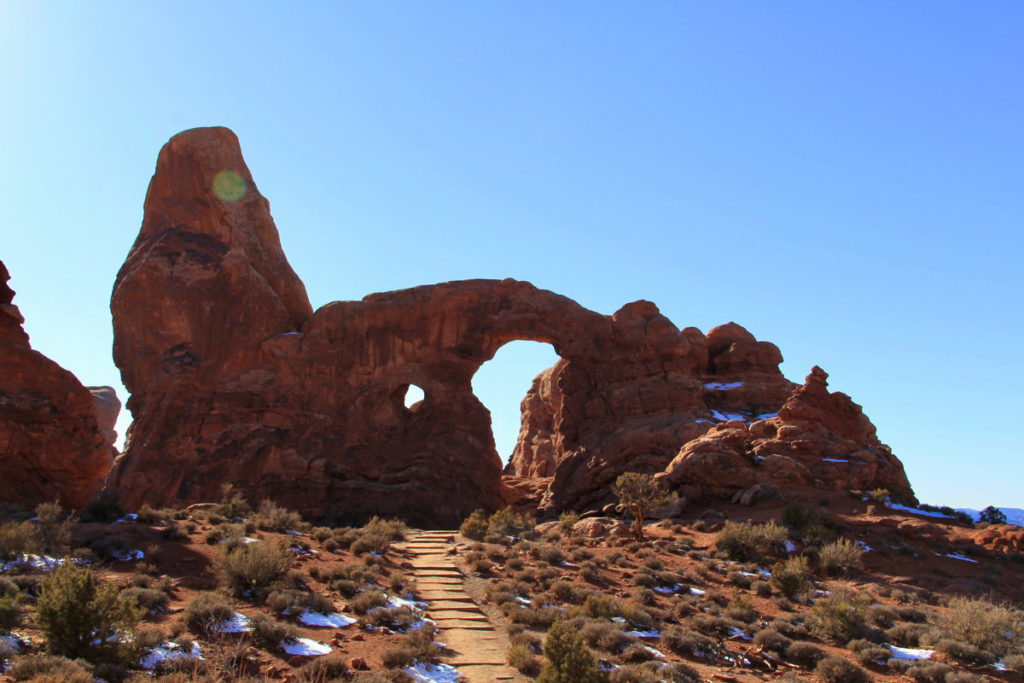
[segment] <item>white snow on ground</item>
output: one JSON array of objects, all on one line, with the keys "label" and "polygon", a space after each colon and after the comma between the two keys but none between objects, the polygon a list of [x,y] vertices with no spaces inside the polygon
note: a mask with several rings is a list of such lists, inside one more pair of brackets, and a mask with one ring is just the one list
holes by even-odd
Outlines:
[{"label": "white snow on ground", "polygon": [[675,584],[671,586],[658,586],[653,588],[654,591],[658,593],[667,595],[674,594],[681,588],[681,584]]},{"label": "white snow on ground", "polygon": [[857,545],[861,550],[865,552],[869,552],[873,550],[872,549],[869,545],[862,541],[857,541]]},{"label": "white snow on ground", "polygon": [[792,541],[787,538],[784,542],[786,551],[788,553],[793,553],[797,551],[797,545]]},{"label": "white snow on ground", "polygon": [[526,598],[518,595],[515,599],[517,603],[528,606],[533,603],[533,599]]},{"label": "white snow on ground", "polygon": [[304,638],[300,637],[293,640],[281,640],[279,646],[286,654],[296,656],[320,656],[328,654],[332,651],[330,646],[308,638]]},{"label": "white snow on ground", "polygon": [[665,658],[664,654],[658,650],[650,646],[644,645],[644,649],[656,658],[661,659]]},{"label": "white snow on ground", "polygon": [[456,683],[460,675],[454,667],[444,663],[436,664],[424,663],[418,661],[403,670],[409,675],[418,683]]},{"label": "white snow on ground", "polygon": [[13,632],[6,635],[0,635],[0,644],[5,645],[11,649],[19,652],[24,646],[30,643],[29,639],[17,633]]},{"label": "white snow on ground", "polygon": [[114,558],[120,561],[130,561],[143,559],[146,556],[142,550],[134,549],[133,550],[121,551],[115,551],[112,555]]},{"label": "white snow on ground", "polygon": [[712,410],[711,413],[714,418],[720,421],[728,421],[732,420],[745,421],[746,417],[740,413],[729,413],[716,410]]},{"label": "white snow on ground", "polygon": [[979,561],[965,556],[957,553],[943,554],[936,553],[937,556],[950,558],[969,562],[974,563],[978,563]]},{"label": "white snow on ground", "polygon": [[637,638],[648,639],[658,639],[662,636],[659,631],[654,629],[650,629],[646,630],[637,630],[627,631],[626,633]]},{"label": "white snow on ground", "polygon": [[18,558],[9,561],[0,566],[0,571],[9,571],[13,569],[20,568],[51,570],[63,564],[64,559],[57,559],[46,555],[22,554]]},{"label": "white snow on ground", "polygon": [[140,665],[143,669],[151,670],[163,662],[171,660],[192,658],[193,659],[203,659],[200,645],[193,641],[190,651],[183,650],[179,644],[174,642],[163,641],[141,658]]},{"label": "white snow on ground", "polygon": [[849,463],[849,459],[822,458],[823,463],[824,462],[839,463]]},{"label": "white snow on ground", "polygon": [[690,594],[694,595],[701,596],[706,594],[706,591],[697,588],[691,587],[689,588]]},{"label": "white snow on ground", "polygon": [[132,522],[137,521],[137,517],[138,517],[136,513],[129,513],[119,519],[114,521],[113,524],[120,524],[128,522]]},{"label": "white snow on ground", "polygon": [[935,651],[926,649],[904,648],[888,644],[887,646],[893,654],[893,658],[897,659],[916,660],[922,660],[929,659]]},{"label": "white snow on ground", "polygon": [[300,532],[292,530],[287,530],[285,533],[289,535],[297,536],[301,536],[305,535]]},{"label": "white snow on ground", "polygon": [[308,626],[327,628],[343,628],[351,625],[357,622],[356,619],[337,613],[326,614],[317,612],[313,612],[306,610],[297,618],[300,622]]},{"label": "white snow on ground", "polygon": [[408,607],[414,610],[420,610],[425,609],[428,607],[427,603],[410,599],[394,596],[388,596],[387,603],[396,608],[401,607]]},{"label": "white snow on ground", "polygon": [[701,418],[699,418],[694,421],[697,424],[713,424],[713,422],[709,420]]},{"label": "white snow on ground", "polygon": [[938,511],[931,511],[915,508],[892,502],[887,502],[886,506],[894,510],[908,512],[924,516],[937,518],[948,519],[951,517],[950,516]]},{"label": "white snow on ground", "polygon": [[739,628],[735,627],[731,627],[729,633],[729,637],[736,637],[740,638],[744,640],[751,640],[750,636],[746,634],[746,632]]},{"label": "white snow on ground", "polygon": [[236,612],[230,619],[215,626],[212,630],[222,633],[242,633],[252,631],[252,627],[249,619],[243,614]]},{"label": "white snow on ground", "polygon": [[768,413],[763,413],[756,416],[756,420],[762,420],[769,419],[777,417],[778,413],[776,412],[770,412]]},{"label": "white snow on ground", "polygon": [[703,384],[705,389],[714,390],[728,390],[744,386],[744,382],[740,381],[725,383],[717,382],[711,382]]}]

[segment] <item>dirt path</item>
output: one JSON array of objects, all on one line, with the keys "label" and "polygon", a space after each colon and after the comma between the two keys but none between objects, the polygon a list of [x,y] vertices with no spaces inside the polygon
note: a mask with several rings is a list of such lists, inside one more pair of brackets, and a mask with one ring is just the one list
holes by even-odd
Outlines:
[{"label": "dirt path", "polygon": [[416,531],[403,546],[410,554],[419,598],[430,604],[426,615],[437,623],[440,640],[456,654],[445,661],[456,667],[470,683],[489,683],[497,681],[509,681],[523,683],[529,680],[505,663],[510,643],[506,634],[494,627],[465,590],[463,576],[448,553],[455,545],[456,531]]}]

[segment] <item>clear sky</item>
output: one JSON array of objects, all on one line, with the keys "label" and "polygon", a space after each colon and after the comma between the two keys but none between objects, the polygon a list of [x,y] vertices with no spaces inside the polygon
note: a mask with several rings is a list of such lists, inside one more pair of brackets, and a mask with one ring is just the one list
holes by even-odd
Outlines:
[{"label": "clear sky", "polygon": [[[111,357],[109,298],[114,278],[138,231],[144,194],[161,144],[181,129],[222,124],[236,131],[259,189],[269,199],[289,261],[306,283],[313,305],[426,283],[477,277],[525,279],[608,315],[632,299],[652,299],[675,324],[707,329],[732,319],[782,348],[786,376],[799,383],[815,363],[829,371],[831,385],[860,403],[904,464],[921,500],[937,504],[1022,506],[1024,385],[1021,246],[1024,221],[1024,5],[1018,2],[469,2],[48,2],[0,0],[0,259],[7,263],[33,345],[90,384],[113,384],[126,399]],[[507,458],[518,428],[518,406],[533,376],[555,360],[551,347],[518,341],[482,368],[474,383],[495,417],[499,451]]]}]

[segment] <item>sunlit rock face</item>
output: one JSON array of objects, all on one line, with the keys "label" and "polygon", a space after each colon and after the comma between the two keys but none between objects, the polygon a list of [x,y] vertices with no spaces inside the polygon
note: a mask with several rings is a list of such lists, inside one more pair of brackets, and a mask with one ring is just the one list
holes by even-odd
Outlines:
[{"label": "sunlit rock face", "polygon": [[[302,284],[282,253],[277,230],[230,130],[194,129],[177,135],[162,149],[147,196],[142,229],[115,283],[112,301],[115,361],[131,394],[128,405],[134,416],[126,452],[118,459],[109,481],[127,504],[176,505],[219,498],[228,482],[254,503],[266,497],[315,517],[337,511],[355,518],[371,514],[394,515],[428,526],[456,525],[476,508],[492,509],[527,497],[551,510],[596,505],[609,499],[613,480],[624,471],[662,472],[686,444],[703,437],[713,425],[733,419],[754,423],[781,409],[796,387],[779,374],[780,351],[732,323],[703,334],[694,328],[679,330],[648,301],[633,302],[610,317],[587,310],[567,298],[516,280],[471,280],[370,295],[361,301],[333,302],[313,312]],[[524,402],[523,429],[504,482],[490,427],[490,414],[471,392],[472,376],[503,344],[513,340],[549,342],[562,359],[538,378]],[[404,398],[410,384],[424,389],[424,400],[407,408]]]},{"label": "sunlit rock face", "polygon": [[88,503],[101,487],[116,454],[97,422],[92,394],[72,374],[30,347],[29,338],[22,327],[23,317],[13,301],[14,293],[7,284],[10,274],[0,261],[0,502],[31,508],[42,502],[59,501],[64,507],[79,508]]}]

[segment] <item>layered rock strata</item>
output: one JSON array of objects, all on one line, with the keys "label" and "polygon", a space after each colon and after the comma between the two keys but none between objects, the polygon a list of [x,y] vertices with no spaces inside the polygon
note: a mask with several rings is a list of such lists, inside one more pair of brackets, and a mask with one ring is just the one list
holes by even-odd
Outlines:
[{"label": "layered rock strata", "polygon": [[[0,501],[30,508],[42,502],[58,500],[64,507],[81,508],[99,491],[116,455],[112,445],[116,437],[109,437],[98,424],[93,395],[75,376],[45,356],[31,348],[20,311],[13,302],[14,293],[7,284],[10,277],[6,267],[0,261]],[[117,416],[115,408],[111,419],[106,420],[111,430]],[[103,391],[114,392],[108,386]]]},{"label": "layered rock strata", "polygon": [[[356,517],[371,514],[398,515],[422,525],[455,525],[472,511],[530,498],[553,510],[594,506],[610,499],[613,480],[624,471],[662,472],[689,445],[720,424],[747,427],[776,417],[798,389],[779,373],[780,351],[731,322],[704,334],[694,328],[678,329],[648,301],[630,303],[611,316],[597,314],[564,297],[511,279],[453,282],[367,296],[361,301],[333,302],[313,312],[302,284],[286,260],[266,200],[259,194],[231,131],[216,127],[177,134],[161,151],[147,197],[142,229],[116,281],[112,301],[116,361],[131,395],[128,405],[134,416],[129,449],[117,462],[110,481],[129,504],[176,505],[217,498],[226,482],[254,501],[267,497],[316,517],[334,510]],[[549,342],[562,359],[539,376],[523,402],[523,429],[504,481],[490,428],[490,414],[471,392],[471,377],[502,345],[515,339]],[[826,428],[847,435],[843,407],[827,404]],[[809,400],[792,407],[793,421],[821,422],[816,416]],[[403,400],[410,384],[424,389],[425,399],[408,409]],[[849,481],[899,479],[874,471]],[[674,473],[669,481],[678,488],[694,482]],[[848,434],[874,447],[868,433]],[[899,466],[893,458],[880,468]]]}]

